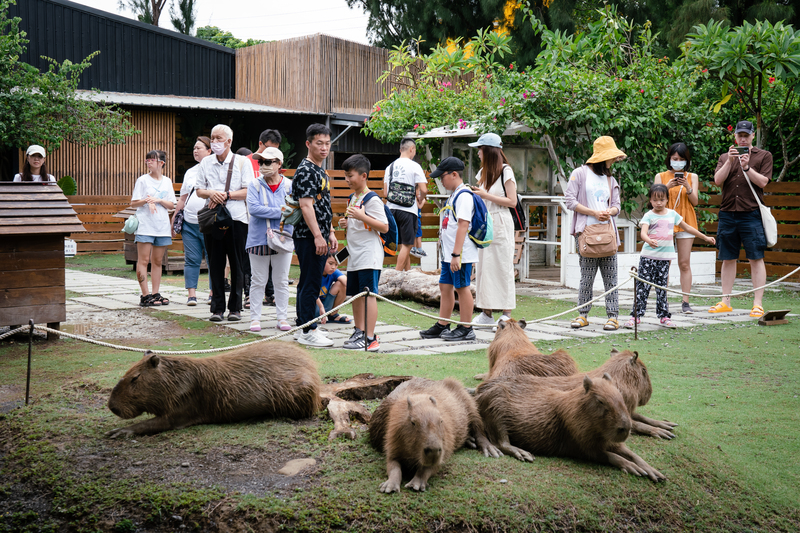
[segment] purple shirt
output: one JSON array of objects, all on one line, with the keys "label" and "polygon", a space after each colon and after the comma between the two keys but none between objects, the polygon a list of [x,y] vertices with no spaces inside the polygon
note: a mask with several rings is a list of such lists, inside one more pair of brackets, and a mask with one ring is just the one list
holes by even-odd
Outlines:
[{"label": "purple shirt", "polygon": [[[566,204],[567,208],[573,211],[573,217],[571,234],[576,235],[583,232],[587,223],[588,216],[577,212],[574,208],[578,205],[588,206],[588,202],[585,184],[588,168],[585,164],[572,172],[565,194]],[[620,211],[620,188],[615,178],[611,177],[611,196],[609,208],[615,207]],[[611,218],[617,238],[617,245],[620,245],[616,224],[616,215]]]}]

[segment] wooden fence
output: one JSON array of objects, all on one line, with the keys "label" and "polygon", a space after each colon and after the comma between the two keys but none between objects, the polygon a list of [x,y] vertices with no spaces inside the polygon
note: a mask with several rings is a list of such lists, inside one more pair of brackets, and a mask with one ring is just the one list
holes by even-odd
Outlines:
[{"label": "wooden fence", "polygon": [[[130,195],[139,176],[147,172],[145,161],[146,153],[152,150],[164,150],[167,154],[167,162],[164,174],[174,180],[176,171],[175,142],[175,120],[176,116],[175,112],[134,109],[131,112],[131,123],[143,133],[127,138],[125,144],[109,145],[92,148],[77,145],[64,141],[59,149],[48,154],[47,161],[48,171],[59,179],[64,176],[71,176],[76,180],[78,192],[92,197],[99,196]],[[20,151],[20,169],[24,161],[24,152]]]},{"label": "wooden fence", "polygon": [[370,114],[375,103],[390,92],[392,85],[389,81],[379,84],[375,81],[388,67],[388,50],[352,42],[321,34],[312,36],[276,41],[238,49],[236,61],[236,99],[244,101],[287,108],[315,113],[333,113]]},{"label": "wooden fence", "polygon": [[[126,235],[121,231],[125,220],[114,216],[130,206],[130,196],[116,196],[70,196],[69,200],[87,231],[71,234],[70,238],[77,242],[77,254],[102,253],[120,253],[125,251],[127,260],[131,259],[129,242],[126,250]],[[332,179],[332,207],[334,214],[334,224],[343,215],[347,204],[347,199],[351,192],[346,183],[343,170],[329,170],[328,174]],[[435,239],[438,234],[438,215],[434,214],[432,204],[426,203],[423,209],[423,239]],[[183,244],[179,235],[167,249],[168,259],[165,264],[169,270],[183,270]],[[383,198],[383,181],[384,171],[371,171],[367,185]],[[337,238],[342,242],[346,237],[346,230],[336,230]],[[385,258],[385,265],[396,265],[396,258]],[[173,184],[177,195],[179,194],[181,184]],[[294,170],[290,169],[285,172],[287,177],[293,176]],[[419,259],[412,257],[412,263],[419,264]],[[293,264],[297,264],[296,256],[293,256]],[[132,241],[129,235],[127,241]]]},{"label": "wooden fence", "polygon": [[[778,232],[779,238],[775,247],[766,250],[764,258],[768,277],[780,277],[790,272],[800,266],[800,183],[788,182],[770,182],[764,190],[764,204],[770,207],[778,223]],[[707,203],[699,205],[698,209],[711,213],[718,214],[721,201],[721,193],[712,193],[709,197]],[[742,249],[737,264],[737,277],[749,277],[749,264]],[[716,236],[718,222],[706,224],[703,230],[706,234]],[[695,246],[694,250],[711,250],[708,246]],[[800,280],[800,272],[789,279],[795,281]],[[721,268],[721,262],[717,260],[717,273]],[[700,187],[704,192],[708,192],[708,188]],[[696,245],[700,239],[695,239]]]}]

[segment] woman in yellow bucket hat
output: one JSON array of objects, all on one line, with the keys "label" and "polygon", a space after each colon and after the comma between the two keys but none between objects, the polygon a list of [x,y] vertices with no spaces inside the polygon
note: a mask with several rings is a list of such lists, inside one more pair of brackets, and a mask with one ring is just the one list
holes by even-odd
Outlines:
[{"label": "woman in yellow bucket hat", "polygon": [[[565,195],[567,208],[573,211],[572,227],[571,234],[575,236],[576,242],[588,224],[612,224],[617,238],[617,247],[620,243],[615,220],[620,211],[620,186],[611,173],[612,164],[627,157],[625,153],[618,149],[612,137],[602,136],[594,140],[592,156],[581,166],[572,172]],[[581,275],[579,291],[579,305],[587,304],[593,297],[593,286],[596,275],[599,269],[606,291],[617,285],[618,274],[616,253],[608,257],[593,258],[581,256],[577,245]],[[620,326],[618,319],[619,307],[617,290],[605,295],[606,310],[608,318],[604,326],[604,330],[617,330]],[[580,308],[580,314],[571,323],[571,327],[580,328],[590,325],[587,318],[592,304],[588,304]]]}]

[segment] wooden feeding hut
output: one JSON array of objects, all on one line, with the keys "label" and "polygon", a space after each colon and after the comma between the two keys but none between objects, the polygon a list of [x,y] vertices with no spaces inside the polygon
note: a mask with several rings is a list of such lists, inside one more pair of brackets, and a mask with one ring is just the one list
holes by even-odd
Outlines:
[{"label": "wooden feeding hut", "polygon": [[36,323],[44,323],[57,330],[60,323],[66,320],[65,291],[65,246],[64,239],[72,233],[86,231],[76,213],[58,185],[54,183],[28,182],[24,183],[0,182],[0,326],[24,325],[31,319]]}]

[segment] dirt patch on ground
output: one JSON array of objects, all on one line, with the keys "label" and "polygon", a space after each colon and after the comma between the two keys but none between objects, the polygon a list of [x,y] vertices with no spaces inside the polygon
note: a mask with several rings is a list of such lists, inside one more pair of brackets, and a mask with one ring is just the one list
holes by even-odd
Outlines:
[{"label": "dirt patch on ground", "polygon": [[143,310],[136,309],[111,311],[98,308],[88,308],[84,310],[68,312],[67,321],[61,325],[63,331],[99,340],[110,339],[141,339],[170,338],[185,334],[185,330],[173,321],[157,319]]}]

